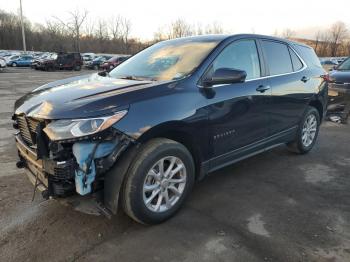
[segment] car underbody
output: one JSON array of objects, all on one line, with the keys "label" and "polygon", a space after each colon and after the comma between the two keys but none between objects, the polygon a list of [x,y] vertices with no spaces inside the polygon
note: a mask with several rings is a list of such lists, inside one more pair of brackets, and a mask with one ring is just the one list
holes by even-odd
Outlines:
[{"label": "car underbody", "polygon": [[[17,168],[26,168],[26,173],[29,179],[34,186],[34,194],[37,189],[42,192],[42,196],[46,199],[52,198],[57,199],[74,197],[78,195],[84,196],[91,195],[103,214],[110,213],[116,213],[117,206],[110,206],[105,209],[104,202],[117,204],[117,200],[105,199],[104,189],[106,182],[106,174],[116,162],[124,151],[135,142],[131,138],[111,127],[111,128],[95,135],[75,139],[60,141],[51,141],[43,131],[43,129],[48,120],[41,120],[21,115],[13,115],[14,126],[18,131],[15,135],[16,144],[20,160],[17,163]],[[118,191],[111,193],[107,193],[107,198],[118,198]],[[117,174],[108,175],[111,179]]]}]

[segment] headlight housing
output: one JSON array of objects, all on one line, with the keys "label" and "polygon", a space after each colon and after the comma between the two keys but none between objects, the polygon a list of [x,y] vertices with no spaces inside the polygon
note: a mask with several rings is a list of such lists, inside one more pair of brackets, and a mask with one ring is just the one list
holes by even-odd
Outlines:
[{"label": "headlight housing", "polygon": [[79,119],[57,120],[53,121],[46,126],[43,130],[51,140],[55,141],[58,140],[64,140],[77,138],[95,134],[104,130],[108,128],[121,119],[127,114],[127,110],[123,110],[125,111],[120,111],[115,114],[110,116],[93,118],[85,119]]}]

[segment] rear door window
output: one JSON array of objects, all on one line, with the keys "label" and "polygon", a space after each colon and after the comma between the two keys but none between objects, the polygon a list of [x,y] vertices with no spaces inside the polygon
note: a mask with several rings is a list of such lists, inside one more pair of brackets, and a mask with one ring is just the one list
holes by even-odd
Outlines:
[{"label": "rear door window", "polygon": [[293,72],[293,68],[291,59],[287,45],[279,42],[263,40],[262,43],[263,50],[267,61],[270,74],[271,75],[277,75],[282,74],[289,73]]}]

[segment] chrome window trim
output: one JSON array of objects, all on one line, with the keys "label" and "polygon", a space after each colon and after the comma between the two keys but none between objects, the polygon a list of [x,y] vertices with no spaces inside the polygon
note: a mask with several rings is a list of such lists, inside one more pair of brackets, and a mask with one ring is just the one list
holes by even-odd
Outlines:
[{"label": "chrome window trim", "polygon": [[[254,81],[258,80],[271,78],[281,76],[289,75],[299,73],[303,71],[308,68],[307,64],[305,62],[299,54],[289,43],[279,42],[280,43],[287,45],[287,47],[291,49],[297,56],[299,58],[303,65],[303,67],[297,71],[290,72],[286,73],[273,75],[263,76],[258,78],[254,78],[246,80],[244,81],[247,82]],[[210,87],[212,88],[219,87],[221,86],[232,85],[230,84],[217,84],[219,85],[214,85]],[[201,85],[196,85],[200,88],[203,88],[203,86]],[[265,40],[268,41],[269,41],[269,39]],[[292,59],[290,58],[291,59],[291,63],[292,63]]]}]

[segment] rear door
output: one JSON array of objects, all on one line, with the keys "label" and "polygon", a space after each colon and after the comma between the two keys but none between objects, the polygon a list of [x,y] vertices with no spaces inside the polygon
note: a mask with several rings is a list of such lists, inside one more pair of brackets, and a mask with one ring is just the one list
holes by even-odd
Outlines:
[{"label": "rear door", "polygon": [[285,43],[277,41],[264,39],[260,41],[265,59],[267,71],[269,76],[267,77],[269,86],[271,86],[272,92],[271,105],[269,108],[270,121],[269,128],[270,126],[269,134],[270,136],[295,129],[305,109],[310,96],[310,90],[306,87],[307,83],[310,78],[306,69],[306,66],[302,60],[292,48]]},{"label": "rear door", "polygon": [[[208,100],[209,122],[209,128],[213,158],[211,166],[214,169],[242,155],[248,154],[253,145],[267,137],[268,133],[268,115],[266,111],[269,102],[270,94],[267,84],[267,80],[262,77],[262,70],[260,57],[255,39],[244,39],[235,41],[227,45],[219,55],[215,58],[208,74],[220,68],[225,68],[238,69],[246,71],[247,77],[245,83],[238,83],[212,86],[212,96]],[[262,87],[268,88],[264,92],[256,91]],[[248,150],[237,150],[244,148]]]}]

